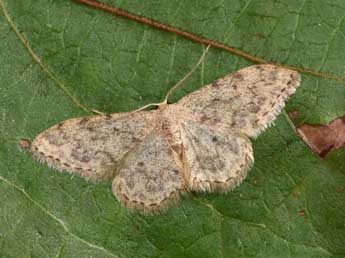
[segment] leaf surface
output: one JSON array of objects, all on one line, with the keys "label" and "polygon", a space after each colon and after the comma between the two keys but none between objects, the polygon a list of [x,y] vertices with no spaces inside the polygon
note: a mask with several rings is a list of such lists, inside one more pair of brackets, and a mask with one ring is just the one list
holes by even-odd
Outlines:
[{"label": "leaf surface", "polygon": [[[314,155],[296,135],[285,112],[279,116],[274,126],[266,130],[254,143],[255,163],[246,180],[230,194],[206,194],[190,193],[164,215],[147,217],[129,212],[120,206],[111,192],[111,182],[92,184],[80,178],[57,172],[35,161],[30,154],[20,149],[17,143],[20,138],[33,139],[39,132],[62,120],[88,114],[84,109],[108,112],[129,111],[149,103],[160,101],[169,88],[181,79],[196,63],[206,47],[175,35],[150,28],[144,25],[66,1],[31,0],[23,1],[0,0],[0,143],[0,257],[121,257],[304,257],[345,257],[345,182],[344,151],[339,150],[322,159]],[[133,1],[107,0],[108,3],[203,36],[238,48],[269,60],[329,73],[345,76],[344,25],[344,13],[345,5],[343,1],[293,1],[286,2],[250,0],[212,1]],[[301,86],[287,104],[286,111],[299,111],[298,121],[311,123],[325,123],[345,113],[345,83],[316,77],[303,75]],[[219,50],[211,49],[202,65],[193,75],[173,96],[174,101],[205,84],[251,63],[241,57]]]}]

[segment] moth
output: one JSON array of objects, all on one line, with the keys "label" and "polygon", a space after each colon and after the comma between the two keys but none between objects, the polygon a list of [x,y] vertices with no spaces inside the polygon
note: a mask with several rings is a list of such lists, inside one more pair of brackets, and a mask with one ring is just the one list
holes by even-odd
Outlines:
[{"label": "moth", "polygon": [[112,180],[112,190],[118,201],[127,207],[146,213],[153,213],[161,211],[186,191],[229,191],[242,182],[254,161],[252,145],[250,139],[258,136],[265,128],[271,124],[284,106],[285,100],[294,93],[300,82],[300,75],[295,71],[268,64],[250,66],[227,75],[181,98],[177,103],[169,104],[165,101],[156,105],[158,109],[152,110],[141,109],[131,112],[117,113],[76,118],[61,122],[42,132],[35,138],[30,146],[34,156],[51,167],[78,175],[91,181]]}]

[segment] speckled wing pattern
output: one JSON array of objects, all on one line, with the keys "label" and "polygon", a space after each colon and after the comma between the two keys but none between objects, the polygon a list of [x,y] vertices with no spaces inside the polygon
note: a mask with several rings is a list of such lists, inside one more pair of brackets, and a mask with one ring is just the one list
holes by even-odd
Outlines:
[{"label": "speckled wing pattern", "polygon": [[253,162],[253,155],[251,142],[248,138],[239,132],[227,130],[216,130],[191,121],[185,121],[181,123],[181,133],[182,141],[184,146],[186,175],[188,175],[189,188],[193,190],[210,191],[226,191],[230,190],[240,183],[246,175],[249,168]]},{"label": "speckled wing pattern", "polygon": [[118,200],[126,206],[147,213],[160,211],[179,196],[179,193],[190,190],[203,191],[229,191],[242,182],[254,161],[252,146],[249,138],[255,138],[262,131],[271,124],[284,105],[287,98],[294,93],[300,82],[300,76],[297,72],[272,65],[267,64],[247,67],[226,76],[189,94],[176,103],[160,105],[157,110],[128,112],[71,119],[61,122],[38,135],[31,144],[31,150],[38,159],[45,162],[52,167],[70,172],[91,180],[108,179],[113,180],[113,191]]},{"label": "speckled wing pattern", "polygon": [[141,111],[134,113],[115,113],[110,115],[94,116],[71,119],[61,122],[39,134],[31,144],[31,148],[34,154],[40,161],[45,162],[52,167],[74,173],[91,180],[108,179],[112,179],[115,175],[114,167],[120,162],[124,155],[138,143],[141,142],[152,129],[156,118],[156,112]]},{"label": "speckled wing pattern", "polygon": [[214,127],[225,127],[243,132],[250,137],[255,137],[263,130],[272,123],[277,115],[285,105],[285,101],[289,96],[293,94],[300,83],[300,76],[298,72],[272,65],[267,64],[265,65],[256,65],[247,67],[233,73],[217,80],[211,84],[205,86],[198,90],[191,93],[180,100],[178,104],[180,111],[175,112],[182,112],[185,117],[192,117],[199,122]]},{"label": "speckled wing pattern", "polygon": [[182,164],[176,160],[167,140],[160,130],[155,129],[139,144],[128,154],[118,172],[113,183],[113,191],[118,199],[131,208],[136,208],[144,212],[149,212],[158,208],[162,209],[168,205],[170,201],[176,199],[181,192],[185,190],[185,180],[182,173]]},{"label": "speckled wing pattern", "polygon": [[[251,142],[247,137],[256,138],[262,130],[271,124],[284,106],[287,98],[294,93],[300,82],[300,75],[294,71],[269,64],[246,67],[199,89],[182,98],[178,103],[171,107],[175,111],[171,113],[179,114],[181,125],[181,132],[184,149],[184,162],[190,189],[204,191],[212,191],[216,190],[227,191],[232,189],[246,177],[248,169],[254,161]],[[190,121],[186,122],[187,117]]]}]

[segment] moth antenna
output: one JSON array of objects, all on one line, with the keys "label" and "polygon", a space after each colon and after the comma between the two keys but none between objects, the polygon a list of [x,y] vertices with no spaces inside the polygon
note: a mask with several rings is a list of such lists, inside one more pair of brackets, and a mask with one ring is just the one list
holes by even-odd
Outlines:
[{"label": "moth antenna", "polygon": [[208,45],[204,52],[203,53],[199,60],[193,68],[176,84],[168,91],[162,104],[167,104],[168,99],[169,97],[173,92],[176,89],[186,80],[191,76],[203,61],[211,45]]},{"label": "moth antenna", "polygon": [[132,113],[144,110],[149,107],[153,106],[157,106],[156,107],[161,105],[165,103],[163,102],[159,103],[151,103],[141,107],[131,112],[134,112]]},{"label": "moth antenna", "polygon": [[191,71],[186,74],[181,80],[168,91],[163,101],[159,103],[151,103],[137,109],[132,112],[136,112],[144,110],[149,107],[154,106],[159,106],[167,104],[168,99],[175,89],[177,88],[186,80],[192,75],[202,62],[204,59],[211,45],[208,45],[207,47],[198,61]]},{"label": "moth antenna", "polygon": [[106,113],[101,111],[95,110],[97,109],[92,109],[92,112],[97,115],[107,116],[106,115],[108,114]]}]

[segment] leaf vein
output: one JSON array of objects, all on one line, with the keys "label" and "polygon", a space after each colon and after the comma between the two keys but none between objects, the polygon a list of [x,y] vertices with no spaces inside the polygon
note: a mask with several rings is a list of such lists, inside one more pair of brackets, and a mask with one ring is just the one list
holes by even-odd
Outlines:
[{"label": "leaf vein", "polygon": [[45,213],[59,224],[61,225],[65,232],[77,240],[90,247],[101,251],[112,257],[117,258],[119,257],[114,254],[112,253],[108,250],[101,246],[94,244],[93,244],[71,232],[65,222],[61,220],[61,219],[57,217],[51,212],[35,200],[23,189],[18,186],[14,183],[8,180],[1,176],[0,175],[0,180],[4,182],[15,189],[21,193],[31,202],[42,211]]},{"label": "leaf vein", "polygon": [[62,81],[57,78],[55,74],[51,71],[49,69],[42,61],[40,58],[34,51],[31,47],[28,42],[24,37],[19,31],[14,22],[10,16],[6,8],[5,4],[3,0],[0,0],[0,6],[4,15],[6,20],[8,23],[10,27],[19,39],[24,47],[32,58],[42,69],[49,77],[50,79],[54,81],[57,85],[65,94],[68,98],[70,98],[75,105],[84,111],[89,113],[89,110],[82,104],[71,94]]},{"label": "leaf vein", "polygon": [[340,20],[338,24],[331,33],[330,39],[328,43],[324,52],[325,53],[322,59],[321,64],[319,70],[320,71],[322,70],[329,56],[331,45],[333,42],[335,38],[335,37],[340,30],[340,28],[345,19],[345,16],[343,16]]}]

